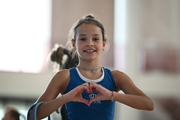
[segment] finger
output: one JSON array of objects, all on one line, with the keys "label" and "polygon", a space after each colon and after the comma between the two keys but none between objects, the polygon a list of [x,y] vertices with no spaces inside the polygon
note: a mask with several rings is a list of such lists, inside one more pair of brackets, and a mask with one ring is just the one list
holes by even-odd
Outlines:
[{"label": "finger", "polygon": [[88,87],[89,87],[89,83],[87,82],[82,85],[84,85]]},{"label": "finger", "polygon": [[89,105],[90,105],[94,102],[99,100],[98,99],[96,96],[95,98],[91,98],[89,101]]},{"label": "finger", "polygon": [[82,84],[87,88],[85,89],[88,93],[92,93],[92,92],[90,88],[90,83],[87,82],[87,83]]},{"label": "finger", "polygon": [[94,83],[90,83],[89,88],[92,94],[93,92],[94,91],[96,90],[96,85],[98,84]]},{"label": "finger", "polygon": [[87,85],[89,84],[85,83],[81,85],[79,85],[80,90],[81,89],[82,91],[82,89],[86,89],[90,87]]},{"label": "finger", "polygon": [[88,93],[90,93],[91,92],[89,88],[89,85],[85,84],[84,84],[82,88],[83,90],[84,92],[84,90]]},{"label": "finger", "polygon": [[84,100],[83,98],[79,101],[89,106],[89,101],[85,99]]}]

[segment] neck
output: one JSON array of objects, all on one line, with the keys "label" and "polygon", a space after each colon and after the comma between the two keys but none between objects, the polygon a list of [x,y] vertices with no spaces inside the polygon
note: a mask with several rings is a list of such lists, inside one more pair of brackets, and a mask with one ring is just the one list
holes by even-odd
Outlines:
[{"label": "neck", "polygon": [[93,68],[84,68],[80,66],[77,66],[77,68],[88,71],[92,72],[96,72],[98,70],[102,68],[103,67]]}]

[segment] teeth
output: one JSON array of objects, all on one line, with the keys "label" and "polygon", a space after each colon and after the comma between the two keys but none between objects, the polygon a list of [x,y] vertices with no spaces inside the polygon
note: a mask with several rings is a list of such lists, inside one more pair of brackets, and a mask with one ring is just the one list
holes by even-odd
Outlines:
[{"label": "teeth", "polygon": [[86,52],[94,52],[94,50],[86,50]]}]

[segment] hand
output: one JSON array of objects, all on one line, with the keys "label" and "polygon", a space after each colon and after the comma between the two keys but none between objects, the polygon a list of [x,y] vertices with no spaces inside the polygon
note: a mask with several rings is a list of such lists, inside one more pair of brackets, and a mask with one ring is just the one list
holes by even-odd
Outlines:
[{"label": "hand", "polygon": [[112,94],[112,92],[100,85],[95,83],[90,83],[89,88],[90,92],[92,93],[94,91],[98,92],[97,93],[96,97],[93,98],[89,100],[89,104],[88,104],[89,106],[92,102],[102,100],[111,100]]},{"label": "hand", "polygon": [[89,101],[87,100],[82,97],[82,94],[85,90],[87,93],[91,93],[90,89],[89,88],[89,84],[88,83],[84,83],[84,84],[78,86],[72,90],[67,94],[70,101],[81,102],[86,104],[89,105]]}]

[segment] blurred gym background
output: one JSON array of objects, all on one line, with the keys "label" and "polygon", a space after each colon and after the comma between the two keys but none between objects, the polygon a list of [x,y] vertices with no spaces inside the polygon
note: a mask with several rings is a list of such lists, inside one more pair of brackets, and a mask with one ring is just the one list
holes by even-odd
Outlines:
[{"label": "blurred gym background", "polygon": [[[2,118],[4,114],[4,109],[8,106],[15,106],[20,112],[26,116],[27,110],[31,104],[35,102],[45,89],[50,80],[55,73],[53,70],[53,66],[48,59],[49,52],[56,43],[66,45],[68,33],[73,23],[86,14],[92,13],[103,23],[110,42],[110,48],[108,52],[102,56],[102,65],[113,69],[117,69],[126,73],[130,76],[136,85],[155,101],[155,110],[150,112],[133,109],[119,103],[116,104],[115,120],[180,120],[180,21],[180,0],[14,0],[0,0],[0,118]],[[60,115],[53,113],[51,116],[52,120],[61,119]]]}]

